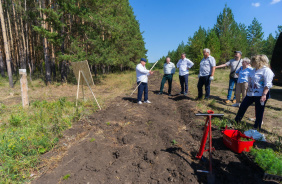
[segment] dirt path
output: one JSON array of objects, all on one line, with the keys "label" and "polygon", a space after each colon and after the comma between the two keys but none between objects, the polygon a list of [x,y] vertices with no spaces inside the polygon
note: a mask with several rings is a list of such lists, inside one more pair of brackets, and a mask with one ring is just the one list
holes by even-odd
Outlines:
[{"label": "dirt path", "polygon": [[[43,156],[40,174],[32,183],[48,183],[52,184],[57,183],[106,183],[108,184],[125,183],[207,183],[206,174],[200,173],[195,173],[197,169],[207,170],[207,162],[196,160],[195,156],[198,151],[203,131],[203,124],[198,122],[204,122],[203,118],[198,119],[194,116],[195,110],[195,102],[188,97],[175,95],[171,97],[164,95],[155,95],[158,91],[162,76],[157,73],[149,78],[149,99],[153,103],[138,105],[136,102],[136,93],[133,98],[129,97],[118,97],[105,109],[96,113],[89,117],[80,121],[70,129],[66,131],[63,138],[57,148]],[[216,183],[249,183],[264,183],[262,179],[263,173],[257,171],[250,167],[243,157],[228,150],[223,144],[221,134],[219,130],[213,129],[213,143],[216,150],[213,154],[213,168],[216,175]],[[179,92],[179,85],[174,83],[172,95]],[[207,153],[203,154],[207,157]]]}]

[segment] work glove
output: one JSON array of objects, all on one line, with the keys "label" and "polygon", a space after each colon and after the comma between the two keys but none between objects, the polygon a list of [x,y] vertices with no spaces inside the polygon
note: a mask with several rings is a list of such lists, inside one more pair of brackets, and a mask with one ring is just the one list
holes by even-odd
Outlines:
[{"label": "work glove", "polygon": [[212,80],[210,81],[214,80],[214,77],[213,76],[210,76],[209,80]]}]

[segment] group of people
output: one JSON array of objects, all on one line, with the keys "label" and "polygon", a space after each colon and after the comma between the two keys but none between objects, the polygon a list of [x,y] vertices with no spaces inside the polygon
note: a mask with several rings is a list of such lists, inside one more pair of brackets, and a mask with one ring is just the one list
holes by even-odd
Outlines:
[{"label": "group of people", "polygon": [[[224,64],[217,66],[214,58],[210,54],[210,50],[206,48],[202,50],[204,56],[200,63],[197,88],[198,88],[198,96],[196,100],[202,99],[203,95],[203,87],[205,84],[205,99],[209,99],[210,95],[210,86],[211,82],[214,78],[215,69],[225,67],[230,67],[229,83],[227,99],[225,101],[226,104],[231,103],[232,92],[235,84],[235,93],[232,102],[234,107],[239,107],[235,120],[238,124],[241,121],[246,111],[251,104],[255,101],[255,110],[256,118],[254,126],[254,129],[261,129],[262,121],[266,102],[270,96],[269,90],[272,86],[272,82],[274,74],[268,65],[269,61],[266,55],[258,55],[254,56],[250,59],[245,57],[246,58],[241,59],[242,53],[241,51],[234,51],[234,58]],[[159,95],[163,94],[164,85],[168,80],[168,95],[171,96],[172,81],[177,67],[179,70],[179,78],[181,89],[179,95],[183,94],[185,97],[188,93],[188,77],[190,68],[193,67],[194,63],[186,57],[186,53],[182,53],[181,58],[175,66],[173,62],[171,62],[168,56],[164,65],[164,74],[161,83]],[[146,69],[145,65],[147,60],[142,57],[136,68],[138,91],[138,104],[142,104],[142,95],[144,92],[144,103],[151,103],[148,99],[148,76],[154,73]]]}]

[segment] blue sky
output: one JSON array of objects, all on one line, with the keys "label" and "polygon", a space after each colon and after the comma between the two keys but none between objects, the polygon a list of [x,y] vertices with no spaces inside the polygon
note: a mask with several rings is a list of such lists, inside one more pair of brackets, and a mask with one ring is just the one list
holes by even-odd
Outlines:
[{"label": "blue sky", "polygon": [[141,31],[144,31],[143,36],[146,43],[147,54],[149,62],[155,62],[161,57],[167,54],[168,50],[175,50],[182,40],[186,44],[188,40],[188,37],[193,36],[194,32],[198,30],[200,25],[206,29],[211,28],[216,24],[217,17],[223,10],[226,3],[229,8],[231,8],[236,22],[239,23],[243,23],[247,26],[249,26],[254,18],[255,16],[262,25],[265,39],[271,32],[275,37],[275,31],[277,31],[277,26],[282,24],[282,0],[204,0],[200,1],[194,0],[129,0],[130,4],[133,8],[134,13],[140,24]]}]

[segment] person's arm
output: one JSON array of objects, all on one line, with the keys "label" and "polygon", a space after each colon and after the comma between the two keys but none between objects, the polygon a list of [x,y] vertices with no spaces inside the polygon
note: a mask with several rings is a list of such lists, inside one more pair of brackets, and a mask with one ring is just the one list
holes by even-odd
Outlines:
[{"label": "person's arm", "polygon": [[176,66],[179,70],[179,60],[176,65]]},{"label": "person's arm", "polygon": [[188,71],[190,68],[193,68],[191,67],[195,64],[190,60],[188,58],[187,67]]},{"label": "person's arm", "polygon": [[214,74],[216,66],[212,67],[211,77],[212,76],[214,76]]},{"label": "person's arm", "polygon": [[272,82],[274,75],[274,73],[269,69],[268,71],[267,69],[264,75],[264,81],[265,85],[262,96],[261,97],[260,101],[264,102],[266,100],[266,96],[269,91],[269,90],[272,86]]},{"label": "person's arm", "polygon": [[266,100],[266,96],[269,91],[269,89],[266,85],[266,87],[264,87],[263,93],[261,97],[260,101],[263,102]]},{"label": "person's arm", "polygon": [[137,69],[140,73],[147,74],[149,73],[149,70],[148,70],[143,67],[141,66],[143,65],[139,65],[136,67],[136,71]]},{"label": "person's arm", "polygon": [[175,74],[176,69],[174,63],[172,63],[172,67],[173,65],[172,69],[171,74]]},{"label": "person's arm", "polygon": [[218,68],[222,68],[228,66],[226,63],[221,65],[215,66],[216,70]]}]

